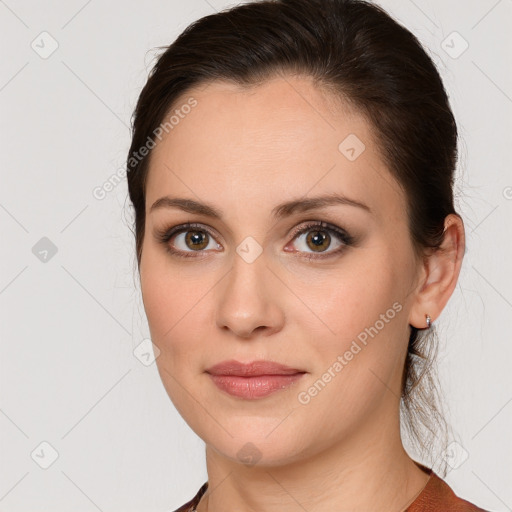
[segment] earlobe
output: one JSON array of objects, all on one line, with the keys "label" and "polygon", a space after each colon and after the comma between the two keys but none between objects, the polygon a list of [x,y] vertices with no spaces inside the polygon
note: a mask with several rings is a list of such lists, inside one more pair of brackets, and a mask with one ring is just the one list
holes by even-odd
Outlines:
[{"label": "earlobe", "polygon": [[446,217],[443,242],[438,250],[433,251],[425,258],[424,269],[424,279],[419,284],[414,303],[410,313],[409,324],[419,329],[429,328],[428,315],[431,324],[441,313],[452,294],[459,276],[465,249],[465,238],[463,221],[459,215],[451,214]]}]

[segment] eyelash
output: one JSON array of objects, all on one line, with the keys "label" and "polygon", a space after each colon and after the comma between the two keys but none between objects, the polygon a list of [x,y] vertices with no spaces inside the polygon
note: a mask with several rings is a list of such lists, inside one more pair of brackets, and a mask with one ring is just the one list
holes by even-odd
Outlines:
[{"label": "eyelash", "polygon": [[[308,253],[308,256],[301,256],[308,260],[321,259],[330,258],[339,254],[345,250],[348,246],[352,246],[355,242],[355,238],[340,228],[321,221],[313,221],[295,230],[292,234],[292,241],[301,235],[310,231],[315,228],[322,228],[318,231],[324,231],[332,233],[344,244],[334,251],[323,254]],[[164,229],[156,233],[157,240],[164,245],[168,253],[174,256],[185,258],[200,258],[199,254],[206,251],[182,251],[173,249],[169,244],[170,239],[174,236],[185,232],[195,230],[206,233],[213,238],[214,237],[211,231],[203,227],[203,225],[195,223],[187,223],[168,229]]]}]

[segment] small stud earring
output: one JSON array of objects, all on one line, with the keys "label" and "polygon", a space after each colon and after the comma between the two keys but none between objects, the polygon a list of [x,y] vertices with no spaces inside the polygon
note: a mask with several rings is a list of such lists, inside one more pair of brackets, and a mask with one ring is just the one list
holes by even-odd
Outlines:
[{"label": "small stud earring", "polygon": [[432,323],[431,320],[431,318],[427,313],[426,318],[427,328],[430,328]]}]

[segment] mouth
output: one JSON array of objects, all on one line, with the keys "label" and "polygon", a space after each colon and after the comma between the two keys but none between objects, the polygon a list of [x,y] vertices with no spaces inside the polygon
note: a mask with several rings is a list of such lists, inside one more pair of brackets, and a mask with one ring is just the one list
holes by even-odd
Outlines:
[{"label": "mouth", "polygon": [[219,363],[206,370],[206,372],[218,388],[232,396],[245,399],[256,399],[263,398],[278,391],[286,389],[295,382],[301,379],[306,372],[303,370],[295,368],[269,361],[255,361],[248,363],[243,363],[233,360]]}]

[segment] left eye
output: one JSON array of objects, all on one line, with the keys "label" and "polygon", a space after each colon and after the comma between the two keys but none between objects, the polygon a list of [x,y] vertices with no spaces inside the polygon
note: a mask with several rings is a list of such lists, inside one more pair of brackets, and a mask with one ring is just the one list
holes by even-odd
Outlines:
[{"label": "left eye", "polygon": [[[345,247],[353,244],[353,238],[347,233],[339,228],[327,224],[322,222],[320,223],[317,222],[303,227],[297,232],[294,233],[294,241],[296,238],[299,242],[299,252],[303,249],[306,253],[308,248],[314,252],[309,254],[309,258],[326,257],[336,254],[343,250]],[[330,248],[332,244],[333,234],[334,238],[338,240],[338,245],[332,250],[328,252],[326,250]]]},{"label": "left eye", "polygon": [[[293,240],[297,239],[297,246],[299,251],[304,251],[311,250],[316,253],[323,253],[332,246],[332,233],[335,233],[335,238],[342,239],[337,233],[332,230],[321,228],[306,228],[306,230],[299,233]],[[343,241],[338,241],[338,246],[331,252],[335,252],[337,248],[343,245]]]}]

